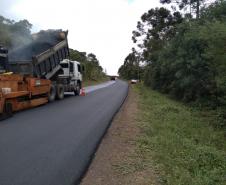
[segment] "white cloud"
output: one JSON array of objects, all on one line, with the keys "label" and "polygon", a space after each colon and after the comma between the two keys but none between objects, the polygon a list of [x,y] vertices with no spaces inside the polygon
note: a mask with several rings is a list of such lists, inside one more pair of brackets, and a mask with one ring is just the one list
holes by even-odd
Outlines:
[{"label": "white cloud", "polygon": [[69,30],[69,43],[70,47],[82,51],[92,52],[96,54],[103,68],[106,68],[109,74],[116,74],[118,69],[131,49],[132,45],[131,36],[132,38],[132,32],[136,27],[137,22],[143,13],[153,7],[159,6],[159,0],[79,0],[21,0],[14,0],[14,4],[8,7],[6,15],[13,17],[11,18],[27,19],[35,26],[33,30],[37,31],[40,29],[58,29],[60,28]]}]

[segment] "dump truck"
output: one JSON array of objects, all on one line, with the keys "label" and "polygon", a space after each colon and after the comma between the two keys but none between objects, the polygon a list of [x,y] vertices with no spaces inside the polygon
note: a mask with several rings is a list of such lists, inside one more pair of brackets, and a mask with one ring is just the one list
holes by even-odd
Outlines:
[{"label": "dump truck", "polygon": [[82,87],[82,68],[79,62],[69,60],[69,50],[67,37],[68,33],[67,31],[56,30],[58,31],[41,31],[40,33],[33,35],[32,42],[24,47],[8,52],[8,50],[2,46],[0,46],[0,120],[5,119],[13,115],[14,112],[48,103],[53,101],[56,99],[60,100],[64,98],[64,92],[72,92],[76,95],[79,95]]}]

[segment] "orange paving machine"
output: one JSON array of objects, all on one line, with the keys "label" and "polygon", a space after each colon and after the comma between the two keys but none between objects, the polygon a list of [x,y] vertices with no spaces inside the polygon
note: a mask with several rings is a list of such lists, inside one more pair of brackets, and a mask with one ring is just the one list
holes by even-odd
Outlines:
[{"label": "orange paving machine", "polygon": [[1,74],[0,77],[0,90],[1,88],[0,97],[0,112],[1,114],[0,118],[1,120],[11,116],[13,112],[37,106],[43,104],[47,103],[51,85],[51,81],[46,79],[32,78],[34,77],[27,77],[22,75],[16,74]]}]

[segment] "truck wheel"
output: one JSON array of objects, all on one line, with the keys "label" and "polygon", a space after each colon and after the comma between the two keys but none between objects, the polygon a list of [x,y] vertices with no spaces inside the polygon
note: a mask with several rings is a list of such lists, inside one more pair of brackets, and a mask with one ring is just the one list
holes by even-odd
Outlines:
[{"label": "truck wheel", "polygon": [[56,96],[56,86],[55,85],[51,85],[50,90],[49,96],[48,99],[49,102],[53,102],[55,100]]},{"label": "truck wheel", "polygon": [[3,120],[13,116],[13,111],[12,104],[10,103],[6,103],[4,107],[4,111],[0,116],[0,120]]},{"label": "truck wheel", "polygon": [[63,85],[59,84],[61,85],[57,85],[57,91],[56,95],[58,100],[60,100],[64,98],[64,89]]},{"label": "truck wheel", "polygon": [[79,96],[80,94],[80,88],[81,90],[80,84],[77,84],[76,89],[74,91],[75,96]]},{"label": "truck wheel", "polygon": [[6,103],[5,110],[7,114],[8,117],[11,117],[13,115],[13,111],[12,104],[10,103]]}]

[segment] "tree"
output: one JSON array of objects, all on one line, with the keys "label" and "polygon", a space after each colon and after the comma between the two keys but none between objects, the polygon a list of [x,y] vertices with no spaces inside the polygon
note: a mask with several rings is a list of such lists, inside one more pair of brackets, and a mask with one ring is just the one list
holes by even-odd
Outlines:
[{"label": "tree", "polygon": [[80,52],[76,50],[70,49],[70,57],[71,59],[82,63],[85,62],[86,62],[87,58],[86,56],[86,52]]},{"label": "tree", "polygon": [[75,60],[79,62],[83,65],[85,69],[84,74],[84,78],[88,80],[98,80],[106,77],[106,75],[103,71],[103,68],[99,65],[99,61],[96,56],[96,55],[92,53],[88,54],[85,52],[80,52],[76,50],[70,49],[70,59]]},{"label": "tree", "polygon": [[88,56],[88,61],[96,63],[96,65],[99,65],[99,62],[95,54],[92,53],[88,54],[87,58]]},{"label": "tree", "polygon": [[128,80],[133,79],[140,79],[142,72],[142,70],[140,66],[139,56],[137,52],[133,49],[131,53],[125,58],[124,63],[120,68],[119,67],[118,73],[121,77]]},{"label": "tree", "polygon": [[167,42],[176,35],[176,25],[180,24],[183,20],[182,15],[178,12],[174,12],[173,14],[168,10],[164,8],[155,8],[157,9],[152,9],[142,15],[141,19],[142,20],[138,22],[136,31],[133,31],[133,36],[132,38],[135,44],[136,42],[139,48],[140,48],[142,52],[142,56],[141,57],[144,61],[149,62],[154,62],[157,60],[159,53],[163,47],[165,47]]},{"label": "tree", "polygon": [[10,48],[22,46],[22,45],[26,44],[31,41],[31,30],[32,26],[27,20],[23,20],[16,22],[14,20],[10,20],[2,16],[0,16],[0,42],[6,46]]},{"label": "tree", "polygon": [[195,10],[196,16],[196,18],[199,18],[200,16],[200,6],[201,8],[202,4],[204,4],[206,0],[160,0],[160,3],[165,4],[173,4],[171,3],[178,5],[180,10],[187,10],[189,8],[190,15],[192,15],[193,11],[194,10]]}]

